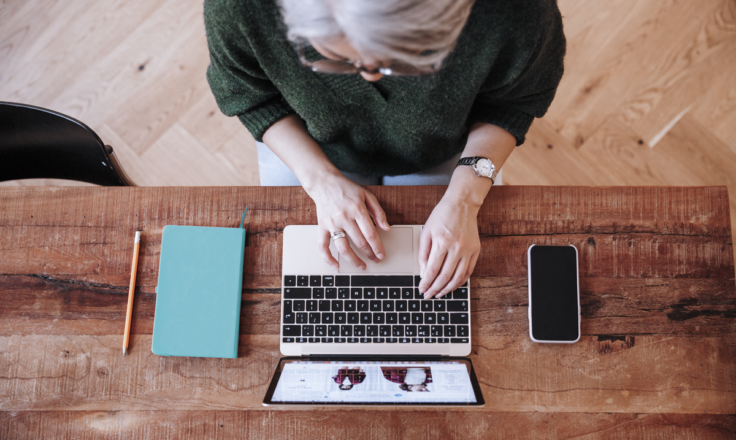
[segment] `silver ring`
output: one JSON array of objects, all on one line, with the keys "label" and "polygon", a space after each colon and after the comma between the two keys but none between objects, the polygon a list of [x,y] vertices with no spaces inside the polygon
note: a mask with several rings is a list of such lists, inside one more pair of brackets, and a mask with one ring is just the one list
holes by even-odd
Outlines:
[{"label": "silver ring", "polygon": [[332,241],[340,238],[344,238],[346,237],[346,233],[343,231],[336,231],[332,233],[331,234]]}]

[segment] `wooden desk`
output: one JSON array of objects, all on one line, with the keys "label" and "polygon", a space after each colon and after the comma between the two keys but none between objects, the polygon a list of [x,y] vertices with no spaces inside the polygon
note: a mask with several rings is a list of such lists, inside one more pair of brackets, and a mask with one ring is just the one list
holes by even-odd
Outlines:
[{"label": "wooden desk", "polygon": [[[260,404],[280,355],[278,340],[282,231],[287,224],[316,224],[315,206],[300,188],[133,188],[48,187],[0,189],[0,438],[156,438],[427,438],[434,437],[487,438],[492,436],[618,438],[732,438],[736,433],[736,293],[727,190],[723,187],[677,188],[495,187],[479,215],[482,250],[472,281],[472,355],[487,404],[476,410],[335,410],[293,411],[265,409]],[[244,206],[249,205],[239,359],[159,358],[150,351],[162,227],[169,224],[237,227]],[[574,345],[534,344],[528,337],[526,248],[531,244],[574,244],[580,252],[582,339]],[[373,187],[392,224],[422,224],[443,194],[444,187]],[[121,349],[134,230],[144,230],[129,356],[122,358]]]}]

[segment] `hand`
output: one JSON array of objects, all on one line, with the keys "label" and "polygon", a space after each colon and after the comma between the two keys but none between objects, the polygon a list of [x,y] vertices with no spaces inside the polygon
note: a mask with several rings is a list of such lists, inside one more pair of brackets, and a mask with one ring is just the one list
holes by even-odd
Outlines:
[{"label": "hand", "polygon": [[[320,183],[310,188],[308,192],[316,204],[318,220],[320,231],[319,250],[324,260],[334,268],[339,269],[339,262],[330,254],[329,246],[332,231],[344,231],[353,243],[370,259],[375,262],[384,258],[384,248],[376,230],[373,221],[382,229],[388,231],[390,227],[387,222],[385,213],[380,206],[376,197],[370,192],[346,178],[341,174],[335,174],[321,179]],[[355,253],[351,248],[346,238],[335,239],[335,245],[339,253],[355,266],[365,271],[366,265]]]},{"label": "hand", "polygon": [[427,300],[433,296],[441,297],[465,283],[469,278],[473,271],[480,252],[480,242],[477,224],[477,216],[479,207],[465,202],[443,198],[433,211],[423,228],[420,238],[419,249],[419,259],[421,280],[419,290]]}]

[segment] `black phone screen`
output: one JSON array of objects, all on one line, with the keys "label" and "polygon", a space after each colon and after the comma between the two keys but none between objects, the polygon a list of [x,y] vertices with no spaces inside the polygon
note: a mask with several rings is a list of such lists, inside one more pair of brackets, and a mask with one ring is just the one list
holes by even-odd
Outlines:
[{"label": "black phone screen", "polygon": [[578,287],[577,252],[573,246],[535,246],[529,250],[530,289],[530,315],[531,335],[534,340],[545,341],[573,342],[579,339],[579,308]]}]

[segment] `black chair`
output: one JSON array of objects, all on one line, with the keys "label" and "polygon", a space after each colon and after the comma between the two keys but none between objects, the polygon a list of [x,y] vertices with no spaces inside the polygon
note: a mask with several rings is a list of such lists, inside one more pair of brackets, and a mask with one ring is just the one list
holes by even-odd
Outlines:
[{"label": "black chair", "polygon": [[18,103],[0,102],[0,181],[36,178],[53,178],[80,181],[106,186],[135,186],[125,173],[113,152],[112,148],[104,144],[94,131],[78,120],[50,110]]}]

